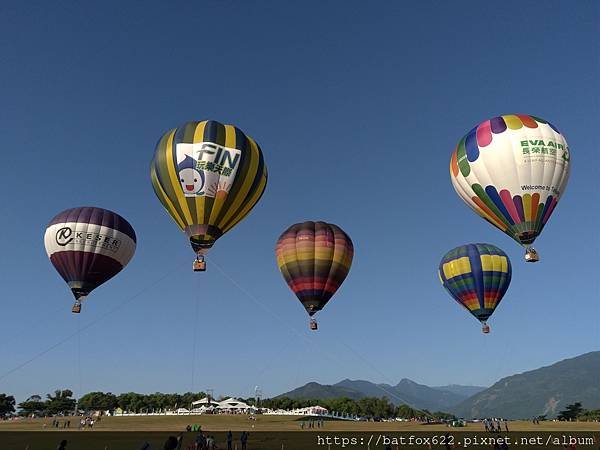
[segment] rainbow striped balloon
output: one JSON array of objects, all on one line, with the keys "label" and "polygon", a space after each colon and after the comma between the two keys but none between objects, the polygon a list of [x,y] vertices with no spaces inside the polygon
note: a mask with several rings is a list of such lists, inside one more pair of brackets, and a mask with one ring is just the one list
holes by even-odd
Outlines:
[{"label": "rainbow striped balloon", "polygon": [[337,225],[320,222],[307,221],[290,226],[280,237],[277,242],[275,251],[278,265],[284,279],[303,305],[311,317],[325,306],[348,275],[353,260],[353,244],[349,236]]},{"label": "rainbow striped balloon", "polygon": [[510,284],[512,273],[510,260],[502,250],[492,244],[468,244],[450,250],[441,260],[438,273],[442,285],[454,299],[480,321],[484,324],[484,330],[488,328],[486,322],[500,303]]},{"label": "rainbow striped balloon", "polygon": [[481,123],[464,136],[459,142],[451,157],[450,170],[453,187],[465,203],[486,220],[525,247],[531,245],[547,223],[566,187],[570,170],[570,151],[565,139],[554,125],[538,117],[519,114],[496,117]]}]

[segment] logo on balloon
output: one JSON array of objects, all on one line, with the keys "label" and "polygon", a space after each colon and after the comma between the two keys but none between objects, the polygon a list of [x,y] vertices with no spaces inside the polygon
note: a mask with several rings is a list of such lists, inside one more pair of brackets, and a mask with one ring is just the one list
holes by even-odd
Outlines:
[{"label": "logo on balloon", "polygon": [[185,195],[188,196],[199,196],[204,194],[203,190],[205,182],[205,174],[197,169],[197,161],[193,158],[187,155],[182,162],[178,164],[178,174],[181,185]]},{"label": "logo on balloon", "polygon": [[60,246],[65,246],[72,242],[74,238],[72,237],[73,231],[70,227],[63,227],[58,230],[55,237],[56,239],[56,243]]},{"label": "logo on balloon", "polygon": [[181,185],[185,196],[190,197],[204,196],[209,197],[216,197],[219,192],[228,193],[235,179],[236,173],[241,161],[241,151],[237,149],[224,147],[210,142],[200,143],[178,143],[176,147],[177,157],[177,168]]},{"label": "logo on balloon", "polygon": [[63,227],[58,230],[57,231],[55,236],[56,242],[59,246],[66,246],[70,244],[87,246],[106,249],[114,253],[121,249],[121,240],[115,237],[112,233],[104,234],[90,232],[86,230],[75,230],[69,227]]}]

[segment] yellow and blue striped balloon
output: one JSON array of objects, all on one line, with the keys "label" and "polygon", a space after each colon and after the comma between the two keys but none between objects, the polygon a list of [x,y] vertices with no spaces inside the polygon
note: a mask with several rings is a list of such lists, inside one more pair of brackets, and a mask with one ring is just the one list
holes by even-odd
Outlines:
[{"label": "yellow and blue striped balloon", "polygon": [[237,127],[209,120],[186,123],[165,133],[158,141],[150,168],[151,182],[157,197],[180,228],[186,233],[195,252],[202,256],[223,235],[243,219],[261,198],[267,184],[267,171],[261,149],[256,142]]},{"label": "yellow and blue striped balloon", "polygon": [[496,309],[509,287],[512,275],[510,259],[502,250],[492,244],[468,244],[450,250],[442,259],[439,266],[439,276],[443,286],[456,301],[465,308],[483,324],[483,331],[487,333],[489,329],[486,322]]}]

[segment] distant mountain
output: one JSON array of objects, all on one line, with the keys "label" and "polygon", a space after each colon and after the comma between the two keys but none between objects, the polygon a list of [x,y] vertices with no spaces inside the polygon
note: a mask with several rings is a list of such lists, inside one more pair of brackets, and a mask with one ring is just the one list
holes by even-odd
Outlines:
[{"label": "distant mountain", "polygon": [[457,394],[449,391],[439,390],[423,385],[417,383],[411,380],[404,378],[395,386],[396,391],[400,393],[401,398],[408,400],[412,406],[421,409],[426,409],[432,412],[439,411],[446,411],[451,407],[464,400],[466,396]]},{"label": "distant mountain", "polygon": [[553,417],[570,403],[581,402],[586,409],[600,409],[600,350],[562,361],[553,365],[511,376],[502,379],[489,388],[484,390],[469,398],[449,411],[455,414],[467,418],[498,417],[511,418],[529,418],[540,415],[547,415]]},{"label": "distant mountain", "polygon": [[348,397],[355,400],[366,396],[356,390],[345,388],[340,386],[324,385],[314,382],[310,382],[305,385],[283,394],[277,397],[288,397],[294,399],[325,399],[341,397]]},{"label": "distant mountain", "polygon": [[345,396],[354,399],[359,399],[365,397],[385,397],[395,405],[406,404],[418,409],[427,409],[431,411],[445,411],[466,399],[468,396],[441,389],[436,389],[416,383],[408,379],[402,379],[395,387],[388,384],[377,384],[363,380],[352,380],[346,379],[333,385],[322,385],[318,383],[312,382],[286,393],[279,395],[297,399],[325,399]]},{"label": "distant mountain", "polygon": [[481,386],[473,386],[452,384],[445,386],[439,386],[433,387],[433,389],[451,392],[466,398],[470,397],[488,388]]}]

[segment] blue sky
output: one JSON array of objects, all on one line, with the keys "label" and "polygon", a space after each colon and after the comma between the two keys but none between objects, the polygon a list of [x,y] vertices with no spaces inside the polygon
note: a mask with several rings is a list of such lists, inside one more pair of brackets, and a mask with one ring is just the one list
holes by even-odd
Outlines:
[{"label": "blue sky", "polygon": [[[273,1],[121,2],[5,2],[0,7],[0,90],[3,157],[0,310],[4,330],[0,345],[0,376],[32,359],[29,363],[0,379],[0,390],[22,398],[68,387],[77,393],[93,391],[181,392],[211,388],[218,394],[250,396],[258,384],[267,397],[311,381],[333,383],[347,377],[396,384],[403,376],[431,386],[449,383],[488,385],[502,377],[596,349],[600,344],[598,173],[599,64],[597,38],[600,5],[594,1],[562,2],[409,2],[307,1],[294,3]],[[572,151],[572,174],[566,193],[537,244],[543,261],[527,266],[518,245],[471,212],[454,193],[448,174],[449,156],[459,138],[481,120],[513,112],[533,114],[554,122],[565,135]],[[151,191],[148,168],[159,135],[187,121],[209,119],[235,124],[259,141],[270,173],[264,198],[247,218],[216,244],[206,274],[191,273],[192,250]],[[84,204],[110,208],[130,220],[138,235],[137,253],[125,271],[92,293],[80,317],[71,314],[71,293],[49,263],[42,243],[46,223],[59,211]],[[305,220],[326,220],[340,225],[355,241],[355,260],[348,279],[319,317],[319,332],[309,332],[305,312],[282,279],[274,260],[274,241],[288,225]],[[440,286],[435,270],[445,251],[467,242],[488,242],[502,247],[513,260],[513,283],[491,321],[492,333],[484,337],[476,320],[455,304]]]}]

